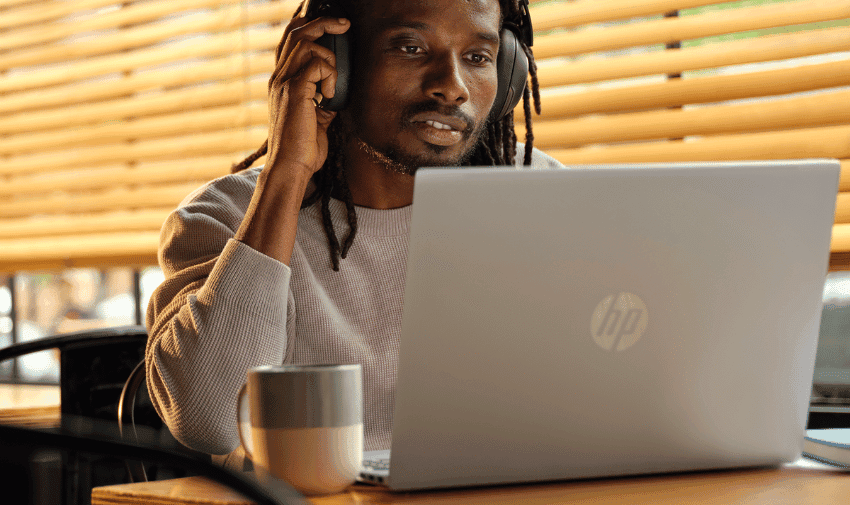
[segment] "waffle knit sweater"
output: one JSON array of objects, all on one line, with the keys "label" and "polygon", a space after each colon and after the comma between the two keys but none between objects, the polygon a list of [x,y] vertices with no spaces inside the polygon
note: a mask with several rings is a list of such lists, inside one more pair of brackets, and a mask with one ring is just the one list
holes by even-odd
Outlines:
[{"label": "waffle knit sweater", "polygon": [[[294,249],[289,267],[233,239],[245,214],[262,166],[214,180],[190,194],[168,218],[161,231],[159,262],[166,279],[152,295],[147,314],[149,337],[146,352],[146,379],[153,405],[176,439],[193,449],[214,455],[231,455],[213,460],[240,469],[244,455],[238,440],[236,421],[237,395],[250,367],[286,363],[359,363],[363,366],[365,451],[390,447],[411,206],[385,211],[356,206],[358,233],[346,259],[340,260],[340,272],[332,271],[319,203],[301,210]],[[344,203],[331,199],[330,212],[338,238],[348,233]],[[563,167],[559,162],[535,149],[532,168]],[[523,146],[519,144],[516,159],[521,163]]]}]

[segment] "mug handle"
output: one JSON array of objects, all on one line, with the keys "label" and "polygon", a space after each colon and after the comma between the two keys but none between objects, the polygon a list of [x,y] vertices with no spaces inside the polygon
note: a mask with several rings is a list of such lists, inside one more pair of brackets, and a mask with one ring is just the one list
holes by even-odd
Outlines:
[{"label": "mug handle", "polygon": [[[250,422],[250,412],[248,403],[245,401],[247,389],[247,382],[241,386],[237,399],[237,406],[236,410],[237,422],[237,431],[241,444],[249,459],[254,460],[251,450],[253,440]],[[248,414],[244,416],[248,419],[243,420],[243,414]]]}]

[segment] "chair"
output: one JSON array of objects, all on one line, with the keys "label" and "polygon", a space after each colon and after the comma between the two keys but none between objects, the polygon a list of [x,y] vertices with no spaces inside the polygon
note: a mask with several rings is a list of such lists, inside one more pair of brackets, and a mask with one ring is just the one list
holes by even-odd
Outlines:
[{"label": "chair", "polygon": [[[150,400],[145,381],[145,375],[144,358],[135,367],[127,379],[119,396],[117,416],[119,433],[122,440],[139,442],[138,424],[156,429],[158,433],[160,443],[175,450],[208,461],[212,461],[209,455],[189,449],[176,440],[158,416]],[[162,475],[163,469],[157,465],[147,466],[142,461],[126,460],[125,464],[131,482],[143,482],[160,478],[174,478],[173,474]]]},{"label": "chair", "polygon": [[[0,361],[15,358],[43,350],[56,349],[60,350],[60,371],[61,409],[63,413],[110,419],[109,410],[117,411],[117,400],[126,378],[139,359],[143,357],[147,334],[143,326],[123,326],[80,331],[13,345],[0,350]],[[110,391],[115,391],[114,399]]]},{"label": "chair", "polygon": [[[50,349],[58,349],[60,353],[60,372],[61,430],[66,424],[66,418],[113,421],[108,426],[118,436],[113,422],[117,415],[119,398],[127,377],[143,356],[148,334],[143,326],[133,325],[80,331],[13,345],[0,350],[0,361]],[[103,457],[93,458],[79,454],[74,451],[67,451],[63,456],[61,467],[62,502],[69,504],[88,504],[90,500],[90,491],[93,486],[121,483],[128,479],[120,461]],[[98,429],[107,429],[104,425],[98,424]]]},{"label": "chair", "polygon": [[[138,441],[138,434],[135,423],[135,407],[138,391],[145,378],[145,362],[143,359],[133,370],[125,383],[124,387],[121,392],[119,399],[117,416],[120,435],[123,440],[129,440],[129,434],[125,435],[124,424],[129,421],[132,428],[134,441]],[[149,480],[143,462],[139,461],[125,461],[131,482],[145,482]]]}]

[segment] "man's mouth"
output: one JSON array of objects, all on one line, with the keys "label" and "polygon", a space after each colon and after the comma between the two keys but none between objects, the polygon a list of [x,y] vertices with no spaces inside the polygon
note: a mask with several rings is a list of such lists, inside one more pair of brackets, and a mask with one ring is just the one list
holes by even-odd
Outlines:
[{"label": "man's mouth", "polygon": [[437,129],[446,130],[464,131],[468,126],[468,122],[461,118],[453,115],[441,114],[437,112],[426,111],[415,114],[409,120],[414,123],[424,123]]},{"label": "man's mouth", "polygon": [[425,123],[435,128],[447,130],[452,130],[453,128],[449,125],[435,121],[431,120],[427,120],[429,121],[425,121]]},{"label": "man's mouth", "polygon": [[418,138],[424,142],[434,145],[443,146],[451,146],[460,143],[466,135],[465,131],[468,127],[468,123],[463,119],[450,115],[441,114],[428,111],[430,112],[423,112],[413,115],[410,121],[414,127]]}]

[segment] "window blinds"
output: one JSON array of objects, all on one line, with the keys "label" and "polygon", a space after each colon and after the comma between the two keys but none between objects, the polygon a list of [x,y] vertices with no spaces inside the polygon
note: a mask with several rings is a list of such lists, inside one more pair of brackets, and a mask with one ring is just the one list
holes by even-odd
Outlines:
[{"label": "window blinds", "polygon": [[230,166],[261,145],[267,135],[266,82],[273,67],[273,52],[286,23],[298,5],[298,1],[152,0],[119,3],[112,0],[52,0],[38,1],[0,0],[0,251],[0,269],[6,271],[77,266],[154,265],[160,227],[168,212],[201,183],[229,172]]}]

